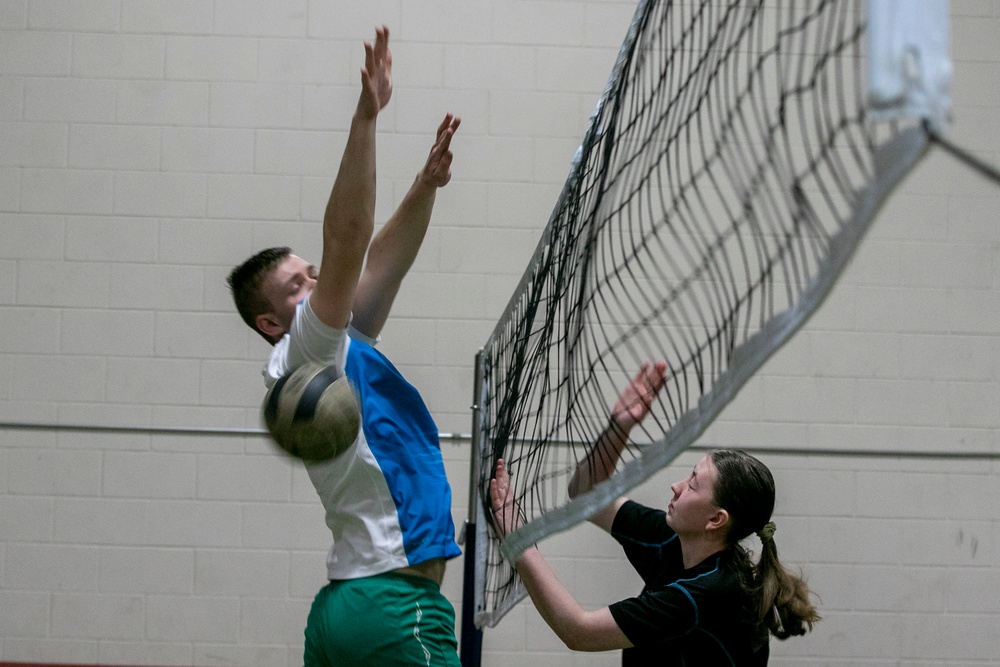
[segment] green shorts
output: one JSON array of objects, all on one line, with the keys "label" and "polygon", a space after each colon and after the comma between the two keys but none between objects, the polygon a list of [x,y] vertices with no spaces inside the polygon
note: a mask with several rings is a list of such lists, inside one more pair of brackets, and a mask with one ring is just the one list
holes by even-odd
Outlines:
[{"label": "green shorts", "polygon": [[311,609],[305,632],[304,667],[354,667],[398,665],[429,667],[459,667],[454,609],[434,581],[417,576],[387,573],[362,579],[333,581],[318,592]]}]

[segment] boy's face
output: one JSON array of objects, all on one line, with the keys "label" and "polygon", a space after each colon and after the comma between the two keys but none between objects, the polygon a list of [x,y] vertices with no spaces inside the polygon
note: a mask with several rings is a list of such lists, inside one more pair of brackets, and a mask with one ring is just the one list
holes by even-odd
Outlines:
[{"label": "boy's face", "polygon": [[297,305],[309,295],[315,287],[318,271],[316,267],[297,255],[290,255],[275,267],[261,285],[261,291],[272,307],[274,319],[283,329],[282,333],[287,332],[291,325]]}]

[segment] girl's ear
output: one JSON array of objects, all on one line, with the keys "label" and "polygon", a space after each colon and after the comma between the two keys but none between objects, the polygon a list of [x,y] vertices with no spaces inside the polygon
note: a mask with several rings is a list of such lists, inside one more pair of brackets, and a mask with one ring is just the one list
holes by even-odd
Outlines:
[{"label": "girl's ear", "polygon": [[730,516],[727,510],[719,508],[709,519],[706,525],[706,531],[723,531],[727,530],[730,522]]}]

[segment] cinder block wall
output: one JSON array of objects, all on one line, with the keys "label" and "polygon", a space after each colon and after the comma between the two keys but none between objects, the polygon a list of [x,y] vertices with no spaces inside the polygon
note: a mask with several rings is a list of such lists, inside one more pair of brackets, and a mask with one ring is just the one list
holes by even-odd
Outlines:
[{"label": "cinder block wall", "polygon": [[[317,0],[0,0],[0,422],[40,427],[0,429],[0,660],[102,664],[291,666],[301,664],[302,628],[312,596],[323,581],[327,534],[315,493],[301,468],[277,456],[264,439],[238,430],[257,427],[265,344],[236,317],[223,281],[230,267],[261,247],[286,243],[315,260],[322,214],[357,94],[362,45],[378,22],[392,27],[395,97],[379,122],[379,221],[388,216],[419,170],[444,111],[462,115],[452,184],[440,193],[432,228],[384,333],[384,349],[423,392],[443,433],[469,432],[473,356],[499,316],[547,220],[634,9],[633,3],[590,0],[321,2]],[[704,444],[793,449],[869,451],[871,455],[761,453],[778,479],[777,541],[788,564],[803,569],[820,598],[824,619],[810,637],[774,644],[772,665],[1000,665],[1000,462],[955,453],[1000,454],[1000,189],[935,150],[897,191],[826,304],[801,333],[755,377],[705,436]],[[993,2],[952,0],[955,110],[951,138],[995,164],[1000,162],[1000,6]],[[579,599],[588,606],[604,605],[638,591],[638,582],[609,538],[587,525],[544,541],[542,548]],[[618,665],[619,654],[570,654],[525,601],[484,637],[484,665]],[[459,524],[466,514],[469,443],[458,437],[443,441]],[[699,454],[692,451],[635,493],[637,499],[660,506]],[[446,594],[461,607],[461,562],[453,563],[445,581]],[[925,457],[882,456],[884,450],[925,453]],[[106,430],[44,428],[56,425],[112,427]]]}]

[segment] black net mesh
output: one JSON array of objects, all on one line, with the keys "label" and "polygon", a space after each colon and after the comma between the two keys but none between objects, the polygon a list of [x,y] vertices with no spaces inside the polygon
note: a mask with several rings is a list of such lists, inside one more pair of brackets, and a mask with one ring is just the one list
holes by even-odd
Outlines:
[{"label": "black net mesh", "polygon": [[[488,504],[488,485],[497,457],[506,460],[526,525],[507,540],[503,551],[511,558],[529,544],[583,520],[593,509],[662,468],[697,437],[742,384],[819,304],[888,190],[871,186],[879,180],[876,150],[909,129],[866,122],[864,91],[864,8],[861,0],[663,2],[641,3],[558,203],[517,292],[483,350],[480,413],[479,497]],[[667,385],[624,453],[613,486],[568,502],[568,479],[603,430],[618,393],[643,362],[663,359],[670,365]],[[476,611],[479,624],[493,624],[524,592],[491,531],[484,534]]]}]

